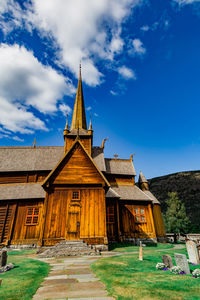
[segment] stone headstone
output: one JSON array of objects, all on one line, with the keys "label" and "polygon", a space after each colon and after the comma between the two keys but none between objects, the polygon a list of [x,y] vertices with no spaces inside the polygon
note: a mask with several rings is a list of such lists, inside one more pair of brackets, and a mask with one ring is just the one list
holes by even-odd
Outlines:
[{"label": "stone headstone", "polygon": [[4,250],[0,252],[0,267],[2,267],[6,266],[7,262],[7,251]]},{"label": "stone headstone", "polygon": [[189,264],[188,263],[186,255],[182,254],[175,253],[174,255],[176,263],[176,265],[180,267],[182,270],[183,271],[187,274],[190,274]]},{"label": "stone headstone", "polygon": [[199,255],[196,243],[194,241],[188,240],[187,242],[186,240],[186,245],[187,251],[189,258],[189,262],[193,263],[194,264],[198,264],[196,265],[200,264]]},{"label": "stone headstone", "polygon": [[162,255],[162,260],[166,267],[168,268],[172,268],[173,267],[173,263],[172,259],[170,255]]}]

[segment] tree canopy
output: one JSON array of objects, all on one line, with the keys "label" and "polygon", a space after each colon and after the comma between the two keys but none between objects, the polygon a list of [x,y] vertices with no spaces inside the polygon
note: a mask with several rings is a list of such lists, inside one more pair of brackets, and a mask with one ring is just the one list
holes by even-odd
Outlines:
[{"label": "tree canopy", "polygon": [[165,223],[166,232],[172,233],[176,234],[179,233],[183,234],[188,232],[189,226],[189,220],[186,214],[186,211],[185,206],[178,197],[178,196],[177,192],[171,192],[167,194],[169,198],[166,201],[168,207],[166,213],[164,217]]}]

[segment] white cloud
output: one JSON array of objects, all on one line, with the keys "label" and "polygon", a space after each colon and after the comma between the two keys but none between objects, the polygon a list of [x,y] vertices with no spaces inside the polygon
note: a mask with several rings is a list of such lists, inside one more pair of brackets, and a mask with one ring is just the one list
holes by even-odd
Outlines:
[{"label": "white cloud", "polygon": [[7,130],[14,131],[12,132],[17,132],[29,134],[33,133],[32,129],[36,129],[47,130],[45,125],[43,121],[42,121],[38,118],[34,116],[32,112],[28,112],[25,108],[19,104],[10,102],[6,99],[2,97],[0,97],[0,122],[3,127]]},{"label": "white cloud", "polygon": [[44,122],[34,115],[33,112],[28,111],[28,108],[32,107],[42,113],[54,113],[57,109],[57,101],[61,99],[65,93],[66,94],[71,95],[75,90],[73,86],[69,80],[65,78],[50,67],[42,65],[34,56],[33,53],[24,48],[17,45],[10,46],[5,44],[0,44],[0,101],[0,124],[6,129],[16,132],[27,133],[31,133],[36,129],[47,130]]},{"label": "white cloud", "polygon": [[95,115],[93,116],[98,117],[98,114],[96,113],[93,114]]},{"label": "white cloud", "polygon": [[88,111],[89,111],[93,108],[90,106],[89,106],[85,109]]},{"label": "white cloud", "polygon": [[[132,12],[132,8],[142,3],[144,0],[102,0],[98,1],[90,0],[70,0],[66,1],[60,0],[32,0],[24,11],[19,6],[16,13],[16,6],[13,0],[3,0],[2,10],[9,10],[14,17],[15,21],[14,26],[23,26],[25,24],[28,29],[35,28],[44,36],[52,38],[57,50],[57,58],[60,64],[62,64],[78,77],[78,64],[82,60],[83,79],[88,85],[95,86],[101,83],[102,74],[97,68],[95,63],[98,59],[113,60],[116,54],[122,53],[124,42],[121,36],[122,28],[123,24]],[[3,25],[8,26],[7,19]],[[8,29],[11,28],[11,22]]]},{"label": "white cloud", "polygon": [[118,93],[112,90],[110,90],[110,93],[114,96],[116,96]]},{"label": "white cloud", "polygon": [[132,79],[136,80],[137,79],[136,76],[135,72],[129,68],[125,67],[127,66],[123,66],[118,68],[118,72],[123,78],[129,80],[127,79]]},{"label": "white cloud", "polygon": [[143,31],[146,32],[150,30],[150,27],[147,25],[145,25],[143,26],[139,29]]},{"label": "white cloud", "polygon": [[175,0],[173,1],[177,3],[181,6],[195,3],[200,2],[200,0]]},{"label": "white cloud", "polygon": [[142,56],[146,53],[146,49],[143,45],[143,44],[140,39],[134,39],[132,42],[132,47],[133,47],[130,51],[131,54],[136,55]]},{"label": "white cloud", "polygon": [[18,136],[14,136],[12,139],[16,141],[23,142],[24,142],[24,139],[19,138]]},{"label": "white cloud", "polygon": [[68,105],[64,104],[60,104],[59,106],[59,110],[63,113],[64,116],[66,116],[66,114],[71,114],[72,110]]}]

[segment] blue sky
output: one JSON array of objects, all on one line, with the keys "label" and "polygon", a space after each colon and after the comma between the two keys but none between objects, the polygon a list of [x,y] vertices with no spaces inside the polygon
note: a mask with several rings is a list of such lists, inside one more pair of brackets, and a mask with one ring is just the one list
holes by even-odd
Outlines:
[{"label": "blue sky", "polygon": [[31,146],[35,137],[38,145],[63,145],[63,131],[67,112],[71,120],[77,82],[79,61],[81,61],[85,101],[88,121],[91,112],[94,132],[94,145],[100,145],[103,138],[108,137],[105,149],[105,157],[112,157],[116,153],[122,158],[127,158],[135,152],[134,163],[138,174],[141,169],[145,176],[149,178],[179,171],[200,169],[200,130],[199,122],[200,106],[199,102],[200,88],[200,0],[168,0],[164,1],[136,0],[71,0],[67,1],[59,0],[32,0],[26,1],[0,0],[0,146]]}]

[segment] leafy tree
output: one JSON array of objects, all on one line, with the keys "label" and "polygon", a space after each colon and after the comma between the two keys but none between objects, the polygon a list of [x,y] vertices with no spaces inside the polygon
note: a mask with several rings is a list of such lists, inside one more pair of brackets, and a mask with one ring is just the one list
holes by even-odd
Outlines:
[{"label": "leafy tree", "polygon": [[189,220],[187,216],[186,215],[186,211],[185,206],[178,197],[178,196],[177,192],[171,192],[167,194],[169,198],[165,201],[168,207],[166,213],[164,217],[166,232],[173,233],[174,233],[174,241],[177,242],[177,234],[186,234],[189,228]]}]

